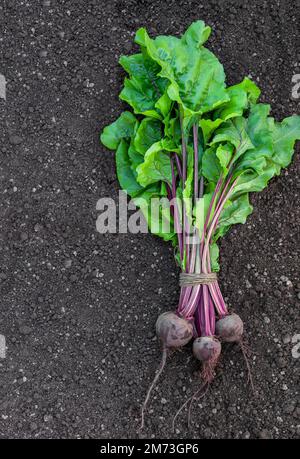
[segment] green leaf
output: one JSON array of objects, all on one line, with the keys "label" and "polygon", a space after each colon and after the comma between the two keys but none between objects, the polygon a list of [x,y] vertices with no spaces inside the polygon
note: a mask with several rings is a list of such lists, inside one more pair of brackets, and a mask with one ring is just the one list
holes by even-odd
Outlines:
[{"label": "green leaf", "polygon": [[216,155],[216,151],[217,147],[216,146],[212,146],[204,151],[203,157],[202,160],[202,172],[203,176],[207,178],[210,181],[216,183],[218,180],[222,171],[222,169],[219,160]]},{"label": "green leaf", "polygon": [[168,93],[170,99],[176,101],[182,106],[187,117],[197,114],[202,114],[212,110],[229,99],[225,89],[225,77],[223,67],[213,53],[198,44],[207,36],[207,31],[199,35],[199,42],[195,37],[195,31],[197,28],[202,30],[200,26],[192,26],[181,39],[170,36],[159,36],[152,41],[148,35],[145,29],[139,29],[136,35],[136,42],[147,48],[147,51],[151,58],[159,64],[161,68],[159,75],[169,80]]},{"label": "green leaf", "polygon": [[259,174],[253,171],[248,170],[240,174],[237,180],[237,184],[235,186],[233,191],[232,196],[235,196],[239,194],[245,193],[262,191],[267,185],[270,179],[276,175],[277,171],[276,165],[272,161],[268,162],[264,172]]},{"label": "green leaf", "polygon": [[216,119],[220,118],[225,121],[231,118],[238,116],[242,116],[244,112],[250,105],[255,104],[258,99],[260,95],[260,90],[254,82],[247,78],[246,78],[240,83],[227,88],[227,93],[230,99],[229,101],[224,104],[218,109],[214,113],[214,118]]},{"label": "green leaf", "polygon": [[227,165],[228,166],[233,155],[234,148],[232,144],[228,143],[223,144],[225,145],[222,144],[218,146],[216,151],[216,155],[219,160],[221,166],[225,176],[228,171]]},{"label": "green leaf", "polygon": [[206,146],[212,134],[224,121],[223,119],[218,118],[214,120],[208,119],[204,119],[202,118],[199,122],[199,126],[201,127],[203,135],[204,143]]},{"label": "green leaf", "polygon": [[254,147],[259,150],[264,152],[266,156],[270,156],[273,150],[271,146],[272,142],[272,138],[269,127],[268,122],[268,118],[270,111],[270,106],[267,104],[259,104],[252,107],[249,114],[247,125],[247,132],[251,140]]},{"label": "green leaf", "polygon": [[236,86],[232,86],[227,89],[227,93],[230,98],[230,101],[220,107],[214,114],[217,119],[221,119],[225,121],[231,118],[238,116],[242,116],[244,110],[248,107],[248,102],[247,93],[240,88]]},{"label": "green leaf", "polygon": [[218,226],[231,225],[239,223],[244,224],[248,216],[252,213],[253,209],[252,205],[249,202],[249,194],[244,194],[232,201],[224,208],[220,215],[219,222]]},{"label": "green leaf", "polygon": [[162,125],[160,121],[152,118],[144,118],[141,122],[136,132],[134,142],[134,146],[137,151],[143,155],[144,155],[149,148],[155,143],[161,139],[162,135]]},{"label": "green leaf", "polygon": [[133,142],[130,143],[128,150],[128,154],[131,164],[131,168],[133,172],[135,177],[137,176],[136,167],[144,161],[144,156],[138,152],[135,148],[133,144]]},{"label": "green leaf", "polygon": [[129,140],[133,135],[137,125],[137,121],[135,117],[131,112],[125,111],[120,116],[117,120],[108,126],[104,128],[100,138],[102,143],[108,148],[113,150],[117,149],[122,139]]},{"label": "green leaf", "polygon": [[242,82],[235,86],[238,87],[244,90],[247,94],[248,100],[251,105],[256,104],[260,96],[261,92],[261,91],[257,85],[250,79],[246,77]]},{"label": "green leaf", "polygon": [[273,159],[280,167],[284,168],[288,166],[291,162],[294,151],[294,147],[296,140],[300,140],[300,116],[295,115],[290,117],[286,118],[280,123],[274,122],[274,120],[270,120],[270,127],[272,131],[272,136],[274,148],[274,154]]},{"label": "green leaf", "polygon": [[161,112],[164,119],[167,117],[171,110],[173,102],[172,101],[169,97],[167,91],[158,99],[158,100],[155,104],[155,108],[159,109],[160,113]]},{"label": "green leaf", "polygon": [[137,167],[137,181],[144,187],[152,183],[159,181],[165,181],[171,183],[172,179],[171,166],[170,161],[170,157],[168,153],[165,148],[168,145],[162,141],[159,141],[152,145],[145,154],[144,162]]},{"label": "green leaf", "polygon": [[234,177],[238,176],[243,172],[247,170],[252,170],[259,174],[263,174],[268,164],[268,160],[262,155],[258,156],[256,150],[251,150],[247,152],[241,157],[240,161],[235,168],[234,173]]},{"label": "green leaf", "polygon": [[180,121],[177,113],[177,117],[169,117],[165,118],[164,122],[165,124],[165,133],[166,137],[170,138],[175,144],[180,145],[181,139],[181,132]]},{"label": "green leaf", "polygon": [[120,98],[132,106],[136,114],[142,114],[160,119],[161,115],[160,111],[156,109],[156,104],[165,92],[168,83],[169,82],[158,75],[160,68],[158,64],[154,61],[145,53],[141,53],[129,56],[122,56],[120,59],[120,63],[130,76],[130,79],[125,79],[124,88],[120,94]]},{"label": "green leaf", "polygon": [[167,186],[165,182],[161,182],[160,192],[160,196],[168,197]]},{"label": "green leaf", "polygon": [[252,205],[249,202],[249,197],[248,192],[235,199],[229,202],[227,206],[225,206],[221,213],[218,224],[216,232],[214,238],[215,242],[219,237],[223,237],[233,224],[244,224],[246,221],[248,216],[252,213],[253,209]]},{"label": "green leaf", "polygon": [[[193,210],[193,214],[195,218],[195,226],[198,230],[201,236],[204,228],[205,221],[210,204],[213,194],[213,192],[210,193],[206,193],[202,198],[198,199],[196,205],[195,205]],[[213,207],[212,212],[215,211]]]},{"label": "green leaf", "polygon": [[138,184],[134,176],[134,174],[131,168],[131,163],[128,154],[128,145],[125,140],[122,139],[117,149],[116,154],[116,160],[117,176],[122,189],[123,189],[132,197],[136,196],[143,188],[140,184]]},{"label": "green leaf", "polygon": [[236,117],[222,124],[217,130],[210,145],[212,146],[224,142],[228,142],[232,144],[236,149],[232,163],[236,162],[241,155],[253,147],[251,140],[247,132],[247,120],[242,117]]},{"label": "green leaf", "polygon": [[219,248],[217,244],[218,243],[212,243],[209,248],[210,252],[210,254],[211,268],[212,272],[218,272],[220,271],[219,258]]},{"label": "green leaf", "polygon": [[274,151],[272,135],[269,126],[268,117],[270,110],[270,106],[265,104],[259,104],[251,107],[246,129],[253,146],[253,148],[245,153],[240,159],[235,170],[240,171],[251,169],[259,173],[263,173],[266,167],[268,162],[272,159]]},{"label": "green leaf", "polygon": [[199,20],[192,23],[182,37],[182,41],[186,43],[188,47],[189,46],[199,48],[207,41],[211,33],[211,29],[209,26],[205,26],[204,22],[200,20]]}]

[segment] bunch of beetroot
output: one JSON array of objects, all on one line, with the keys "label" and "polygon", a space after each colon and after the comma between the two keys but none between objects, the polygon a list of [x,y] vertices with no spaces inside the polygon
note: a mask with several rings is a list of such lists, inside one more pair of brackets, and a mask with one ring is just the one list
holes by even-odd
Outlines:
[{"label": "bunch of beetroot", "polygon": [[[147,395],[142,412],[143,416],[151,391],[163,369],[169,351],[184,346],[193,339],[193,354],[202,364],[203,385],[207,385],[212,381],[220,354],[222,341],[242,343],[243,323],[238,315],[227,310],[216,275],[220,268],[218,242],[234,224],[244,223],[252,210],[248,193],[264,189],[270,180],[291,163],[296,139],[300,139],[300,116],[292,116],[278,123],[270,115],[270,105],[258,103],[260,91],[254,82],[247,78],[233,86],[226,86],[223,67],[213,53],[203,46],[210,34],[210,29],[200,20],[190,26],[181,38],[170,36],[159,36],[152,40],[143,28],[138,30],[135,40],[141,49],[141,53],[121,57],[120,62],[128,74],[120,97],[132,107],[134,114],[126,111],[113,123],[104,129],[101,136],[103,144],[116,152],[117,175],[121,186],[131,197],[144,214],[151,232],[172,243],[176,251],[176,259],[181,269],[181,291],[176,312],[165,312],[157,320],[156,331],[163,348],[162,362]],[[162,206],[167,200],[169,207]]]}]

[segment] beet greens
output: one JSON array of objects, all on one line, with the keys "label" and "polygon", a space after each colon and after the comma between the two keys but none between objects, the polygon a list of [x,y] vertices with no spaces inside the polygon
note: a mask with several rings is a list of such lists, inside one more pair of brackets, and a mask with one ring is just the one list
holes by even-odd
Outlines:
[{"label": "beet greens", "polygon": [[[215,55],[203,46],[209,37],[211,30],[203,21],[195,21],[181,37],[161,36],[151,39],[144,27],[137,31],[135,41],[140,47],[140,53],[121,57],[120,63],[128,74],[119,97],[132,107],[134,114],[128,111],[123,112],[117,120],[102,131],[101,140],[106,147],[116,151],[117,174],[121,186],[141,209],[152,232],[172,243],[176,250],[176,258],[184,275],[177,310],[178,316],[194,324],[194,336],[206,340],[197,342],[197,351],[195,355],[203,364],[205,381],[209,382],[213,377],[217,358],[209,359],[207,345],[216,341],[216,334],[223,341],[240,341],[243,330],[238,319],[225,321],[216,328],[217,321],[226,318],[229,313],[217,279],[211,274],[219,271],[219,257],[218,240],[225,235],[234,224],[243,224],[253,209],[249,201],[249,193],[263,190],[271,179],[291,163],[295,141],[300,139],[300,116],[291,116],[278,123],[270,115],[270,106],[258,102],[260,91],[256,84],[248,78],[233,86],[226,86],[223,67]],[[171,202],[170,213],[165,212],[158,204],[151,207],[154,198],[164,198]],[[208,278],[208,283],[197,283],[195,274]],[[164,220],[171,224],[167,232],[161,228]],[[198,350],[203,344],[205,352]],[[232,327],[226,330],[223,325]]]}]

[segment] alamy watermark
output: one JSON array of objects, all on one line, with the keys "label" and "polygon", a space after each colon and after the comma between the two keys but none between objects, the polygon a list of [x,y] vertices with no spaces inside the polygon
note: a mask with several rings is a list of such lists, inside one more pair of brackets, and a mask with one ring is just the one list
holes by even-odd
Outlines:
[{"label": "alamy watermark", "polygon": [[4,76],[5,75],[0,74],[0,98],[4,99],[5,101],[6,99],[6,80]]},{"label": "alamy watermark", "polygon": [[295,74],[292,78],[293,87],[292,88],[292,98],[296,100],[300,99],[300,74]]},{"label": "alamy watermark", "polygon": [[5,336],[0,334],[0,359],[2,359],[6,358],[6,343]]},{"label": "alamy watermark", "polygon": [[187,216],[186,219],[186,236],[189,238],[188,243],[192,243],[197,236],[196,228],[201,228],[204,223],[204,200],[199,199],[197,205],[193,207],[193,202],[191,198],[181,199],[179,197],[171,199],[164,197],[154,197],[146,199],[142,197],[139,197],[129,200],[126,192],[120,189],[117,201],[112,198],[104,197],[99,199],[96,206],[96,210],[100,212],[96,222],[97,231],[102,234],[106,233],[117,234],[115,233],[147,234],[151,228],[151,233],[165,235],[172,233],[182,234],[182,229],[181,220],[183,213],[183,207],[185,207]]},{"label": "alamy watermark", "polygon": [[300,334],[295,334],[292,338],[292,342],[294,345],[292,349],[292,357],[296,359],[300,358]]}]

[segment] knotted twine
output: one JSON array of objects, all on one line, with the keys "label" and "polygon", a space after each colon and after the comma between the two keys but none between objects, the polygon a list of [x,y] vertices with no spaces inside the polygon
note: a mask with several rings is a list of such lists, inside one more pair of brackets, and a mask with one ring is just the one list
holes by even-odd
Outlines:
[{"label": "knotted twine", "polygon": [[186,286],[205,285],[211,284],[217,281],[217,273],[213,272],[211,273],[180,273],[179,282],[180,287]]}]

